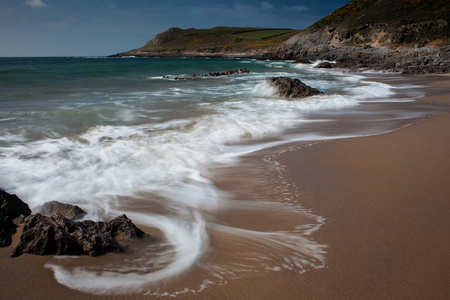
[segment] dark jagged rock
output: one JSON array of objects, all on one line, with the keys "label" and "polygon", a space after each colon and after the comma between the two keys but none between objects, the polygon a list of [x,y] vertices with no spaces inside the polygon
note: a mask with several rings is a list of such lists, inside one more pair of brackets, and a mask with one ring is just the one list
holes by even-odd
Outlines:
[{"label": "dark jagged rock", "polygon": [[[180,80],[193,79],[203,77],[214,77],[225,76],[238,75],[248,73],[250,73],[250,71],[246,69],[242,68],[238,69],[228,70],[227,71],[219,72],[213,72],[201,74],[185,76],[179,76],[172,78],[175,80]],[[167,76],[164,77],[167,78]]]},{"label": "dark jagged rock", "polygon": [[317,68],[324,68],[328,69],[330,68],[334,68],[334,64],[333,64],[329,62],[321,62],[323,63],[319,63],[316,67]]},{"label": "dark jagged rock", "polygon": [[10,245],[12,241],[11,237],[16,231],[15,227],[13,220],[7,217],[0,216],[0,247],[6,247]]},{"label": "dark jagged rock", "polygon": [[117,241],[121,240],[146,237],[146,234],[140,230],[124,215],[118,217],[108,222],[96,222],[88,220],[80,222],[71,220],[56,212],[49,217],[39,214],[32,215],[26,218],[22,234],[19,242],[15,248],[11,256],[16,257],[26,253],[41,255],[48,255],[52,254],[61,255],[86,255],[96,256],[104,254],[108,252],[121,252],[125,250]]},{"label": "dark jagged rock", "polygon": [[13,219],[18,217],[21,215],[30,215],[31,211],[26,203],[25,203],[18,197],[14,194],[12,194],[12,195],[1,189],[0,190],[0,214],[2,215],[6,215],[12,218]]},{"label": "dark jagged rock", "polygon": [[56,201],[50,201],[45,203],[41,206],[36,208],[34,212],[44,215],[49,216],[56,212],[60,213],[67,218],[73,220],[81,219],[82,218],[87,214],[84,210],[77,206]]},{"label": "dark jagged rock", "polygon": [[101,230],[106,234],[112,237],[117,240],[123,240],[133,238],[141,238],[147,235],[134,225],[131,220],[126,217],[126,215],[122,215],[115,218],[108,222],[102,223],[104,222],[98,222],[102,224]]},{"label": "dark jagged rock", "polygon": [[41,255],[55,254],[60,255],[88,255],[95,256],[104,254],[108,252],[121,252],[125,249],[118,243],[125,240],[149,237],[134,225],[131,220],[124,215],[115,218],[107,222],[96,222],[88,220],[79,222],[70,219],[83,217],[87,213],[77,206],[52,201],[40,206],[40,210],[49,217],[39,213],[32,215],[28,205],[16,196],[8,193],[0,188],[0,246],[9,246],[11,242],[11,236],[17,231],[14,222],[22,219],[23,229],[18,243],[15,247],[11,256],[16,257],[26,253]]},{"label": "dark jagged rock", "polygon": [[289,47],[280,47],[276,52],[271,55],[266,55],[265,59],[282,60],[292,60],[301,61],[308,60],[313,61],[322,60],[335,61],[338,68],[347,69],[354,72],[365,70],[399,72],[405,75],[412,75],[432,73],[450,73],[450,46],[440,48],[428,47],[417,47],[412,49],[392,50],[384,48],[370,47],[348,47],[346,46],[338,47],[331,45],[326,45],[306,47],[302,45],[298,45],[293,48]]},{"label": "dark jagged rock", "polygon": [[314,88],[310,87],[302,82],[298,79],[291,78],[287,77],[272,77],[267,79],[271,85],[277,88],[278,93],[280,97],[289,98],[301,98],[316,95],[324,94],[324,93]]},{"label": "dark jagged rock", "polygon": [[13,220],[23,215],[30,215],[31,211],[26,203],[25,203],[15,195],[12,195],[1,189],[0,190],[0,247],[5,247],[11,245],[11,237],[15,232],[16,227]]},{"label": "dark jagged rock", "polygon": [[213,77],[224,76],[237,75],[241,74],[250,73],[250,71],[246,69],[242,68],[238,69],[228,70],[227,71],[221,72],[214,72],[206,73],[198,75],[192,75],[195,77]]}]

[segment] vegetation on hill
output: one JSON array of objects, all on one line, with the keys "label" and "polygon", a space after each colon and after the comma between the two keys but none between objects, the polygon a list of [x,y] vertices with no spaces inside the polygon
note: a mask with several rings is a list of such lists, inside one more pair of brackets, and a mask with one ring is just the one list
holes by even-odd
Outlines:
[{"label": "vegetation on hill", "polygon": [[338,9],[328,16],[323,18],[308,28],[308,30],[312,30],[329,26],[336,26],[340,28],[349,28],[370,23],[384,23],[395,26],[406,25],[416,22],[435,20],[440,19],[449,20],[450,14],[450,1],[446,0],[355,0]]},{"label": "vegetation on hill", "polygon": [[425,45],[438,40],[441,46],[449,44],[450,32],[450,0],[355,0],[350,2],[314,24],[305,30],[305,33],[309,33],[324,30],[334,31],[340,34],[342,39],[346,39],[348,45],[369,43],[381,35],[388,37],[385,33],[389,34],[388,38],[380,42],[391,43],[395,46],[403,45],[408,46],[421,45]]},{"label": "vegetation on hill", "polygon": [[369,46],[377,48],[388,48],[393,50],[406,49],[423,46],[442,47],[450,45],[450,0],[353,0],[304,30],[240,27],[217,27],[209,29],[182,29],[175,27],[169,29],[157,35],[143,47],[123,53],[116,56],[178,56],[182,55],[193,56],[220,56],[235,57],[243,54],[247,57],[266,57],[268,53],[275,53],[279,48],[286,52],[292,52],[326,46],[346,46],[363,48]]},{"label": "vegetation on hill", "polygon": [[364,70],[377,70],[399,72],[410,75],[433,73],[450,73],[450,0],[353,0],[344,6],[283,43],[271,56],[265,54],[264,58],[275,59],[304,61],[314,61],[321,60],[334,61],[338,67],[357,71]]},{"label": "vegetation on hill", "polygon": [[263,49],[270,49],[275,48],[292,36],[299,32],[291,29],[252,28],[234,27],[217,27],[209,29],[199,29],[191,28],[187,29],[171,28],[158,35],[143,47],[137,50],[144,52],[182,51],[214,53],[219,52],[244,52],[259,51]]}]

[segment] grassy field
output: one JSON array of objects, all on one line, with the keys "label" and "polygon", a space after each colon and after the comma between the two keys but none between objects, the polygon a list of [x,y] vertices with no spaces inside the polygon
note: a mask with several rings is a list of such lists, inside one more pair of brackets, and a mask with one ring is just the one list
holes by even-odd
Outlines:
[{"label": "grassy field", "polygon": [[269,39],[278,36],[291,33],[294,30],[286,29],[262,29],[264,30],[259,30],[249,31],[238,33],[234,33],[235,36],[244,37],[242,38],[259,39]]}]

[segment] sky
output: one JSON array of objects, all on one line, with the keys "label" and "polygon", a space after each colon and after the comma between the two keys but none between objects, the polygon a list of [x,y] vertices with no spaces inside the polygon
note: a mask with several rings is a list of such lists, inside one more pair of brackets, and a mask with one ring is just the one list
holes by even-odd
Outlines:
[{"label": "sky", "polygon": [[297,29],[304,29],[350,1],[351,0],[266,0],[262,1],[226,0],[188,0],[63,0],[0,0],[0,57],[25,56],[103,56],[131,50],[142,46],[157,34],[171,27],[190,28],[192,27],[202,29],[218,26],[286,28]]}]

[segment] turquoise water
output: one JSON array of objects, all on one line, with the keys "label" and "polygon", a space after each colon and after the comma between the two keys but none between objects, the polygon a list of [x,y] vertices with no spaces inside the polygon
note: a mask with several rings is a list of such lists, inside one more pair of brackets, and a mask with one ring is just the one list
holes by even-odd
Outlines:
[{"label": "turquoise water", "polygon": [[[381,133],[405,126],[439,112],[434,107],[411,101],[422,94],[420,87],[406,86],[395,87],[368,80],[365,76],[314,69],[313,65],[279,62],[230,59],[87,58],[0,58],[0,187],[18,195],[33,209],[47,201],[54,200],[76,204],[88,211],[89,219],[104,220],[125,213],[141,226],[158,228],[166,238],[157,255],[149,250],[138,254],[134,264],[128,260],[113,266],[108,265],[107,272],[81,264],[74,269],[57,260],[49,264],[59,282],[73,288],[96,293],[151,292],[146,286],[202,266],[202,276],[197,289],[204,289],[205,283],[226,282],[226,276],[237,277],[236,273],[252,271],[251,265],[237,269],[229,261],[229,268],[206,263],[208,253],[213,249],[209,238],[218,227],[222,233],[260,241],[259,251],[271,249],[272,255],[284,257],[268,263],[267,259],[254,257],[252,267],[259,258],[264,269],[276,271],[282,268],[300,272],[324,263],[324,247],[309,239],[306,233],[322,224],[322,218],[297,209],[291,194],[287,199],[290,212],[307,217],[311,223],[302,230],[295,228],[279,231],[259,232],[217,223],[211,216],[219,213],[229,200],[215,185],[211,177],[215,169],[238,165],[242,156],[263,149],[296,141],[319,141]],[[295,77],[327,94],[294,101],[280,99],[264,79],[273,76],[288,76]],[[172,76],[222,71],[247,67],[251,73],[241,75],[176,81]]]}]

